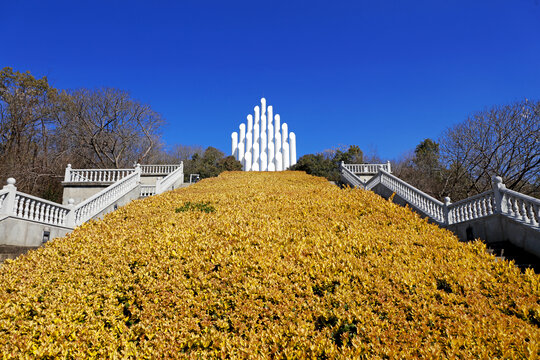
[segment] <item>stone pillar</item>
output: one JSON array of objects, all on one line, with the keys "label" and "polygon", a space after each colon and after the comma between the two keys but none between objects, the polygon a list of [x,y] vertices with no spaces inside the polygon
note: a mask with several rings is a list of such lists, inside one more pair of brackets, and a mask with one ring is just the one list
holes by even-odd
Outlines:
[{"label": "stone pillar", "polygon": [[231,135],[231,153],[233,157],[237,160],[238,160],[238,134],[237,132],[233,132]]},{"label": "stone pillar", "polygon": [[290,132],[289,136],[290,158],[290,166],[292,166],[296,164],[296,159],[297,161],[296,154],[296,136],[294,132]]},{"label": "stone pillar", "polygon": [[17,215],[15,213],[15,201],[17,188],[15,186],[16,180],[13,178],[7,178],[7,185],[3,186],[3,190],[7,190],[8,192],[0,208],[0,214],[6,215],[11,216]]},{"label": "stone pillar", "polygon": [[280,130],[281,130],[280,118],[280,114],[276,114],[274,120],[275,120],[274,125],[275,133],[274,137],[275,157],[275,171],[281,171],[283,170],[282,163],[282,152],[281,150],[282,142]]},{"label": "stone pillar", "polygon": [[267,171],[268,169],[267,146],[267,138],[266,129],[267,131],[266,115],[263,114],[261,117],[261,127],[260,132],[261,130],[260,143],[260,163],[259,170],[262,171]]},{"label": "stone pillar", "polygon": [[268,118],[267,116],[268,121],[267,144],[267,156],[268,168],[267,166],[268,171],[275,171],[275,165],[274,161],[275,157],[274,134],[273,115],[273,107],[268,105]]},{"label": "stone pillar", "polygon": [[[449,225],[453,223],[453,219],[451,217],[449,213],[449,207],[451,204],[451,200],[449,197],[445,197],[444,200],[444,207],[443,211],[444,211],[443,217],[444,215],[444,223],[447,225]],[[390,166],[390,164],[388,161],[388,166]]]},{"label": "stone pillar", "polygon": [[289,168],[290,164],[289,144],[288,141],[288,126],[285,122],[282,125],[282,152],[283,160],[282,164],[283,170],[287,170]]},{"label": "stone pillar", "polygon": [[75,206],[74,204],[75,202],[73,198],[69,198],[68,201],[67,208],[68,206],[69,210],[66,216],[64,226],[73,228],[76,227],[75,214]]},{"label": "stone pillar", "polygon": [[389,160],[387,162],[388,173],[391,173],[391,164]]},{"label": "stone pillar", "polygon": [[71,164],[68,164],[65,170],[65,173],[64,182],[70,182],[71,180],[71,168],[72,170]]},{"label": "stone pillar", "polygon": [[506,188],[503,182],[501,177],[495,176],[492,180],[492,185],[494,193],[494,197],[496,212],[500,214],[504,214],[508,212],[507,204],[505,200],[504,191]]},{"label": "stone pillar", "polygon": [[241,123],[239,127],[240,132],[239,136],[238,147],[238,155],[237,159],[242,165],[242,170],[245,170],[245,158],[244,160],[245,153],[246,133],[246,127],[244,123]]}]

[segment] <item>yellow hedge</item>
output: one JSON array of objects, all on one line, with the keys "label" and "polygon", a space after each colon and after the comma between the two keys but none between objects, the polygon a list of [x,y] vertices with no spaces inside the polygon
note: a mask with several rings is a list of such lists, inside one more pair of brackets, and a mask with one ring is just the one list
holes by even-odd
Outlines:
[{"label": "yellow hedge", "polygon": [[363,190],[341,190],[322,179],[295,172],[271,173],[230,172],[190,187],[134,202],[107,216],[104,220],[87,223],[69,235],[0,267],[0,351],[3,357],[40,358],[339,358],[535,358],[539,355],[540,295],[539,276],[530,271],[523,274],[512,264],[487,254],[483,243],[461,243],[450,233],[428,223],[410,211]]}]

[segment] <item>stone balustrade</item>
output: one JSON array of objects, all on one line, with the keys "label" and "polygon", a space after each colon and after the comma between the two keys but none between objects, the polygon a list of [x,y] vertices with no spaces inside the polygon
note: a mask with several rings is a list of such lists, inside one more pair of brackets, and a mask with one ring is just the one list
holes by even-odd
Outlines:
[{"label": "stone balustrade", "polygon": [[156,185],[141,185],[140,192],[140,197],[145,197],[152,196],[156,194]]},{"label": "stone balustrade", "polygon": [[15,179],[9,178],[6,185],[0,193],[0,214],[17,218],[41,223],[49,225],[69,227],[68,220],[68,215],[71,210],[70,206],[66,206],[17,191],[15,184]]},{"label": "stone balustrade", "polygon": [[379,183],[395,193],[408,203],[427,215],[432,219],[439,223],[445,223],[445,204],[432,197],[411,185],[391,174],[381,169],[379,169],[378,177],[380,177]]},{"label": "stone balustrade", "polygon": [[179,168],[183,168],[183,163],[179,164],[157,165],[141,165],[141,169],[142,171],[141,175],[167,175],[175,171]]},{"label": "stone balustrade", "polygon": [[138,164],[134,172],[116,182],[102,191],[89,198],[76,206],[74,210],[74,220],[76,225],[79,225],[87,221],[97,215],[120,198],[138,186],[140,181],[141,169]]},{"label": "stone balustrade", "polygon": [[65,171],[64,182],[80,183],[93,182],[109,182],[113,183],[133,173],[136,169],[72,169],[71,164],[68,164]]},{"label": "stone balustrade", "polygon": [[183,172],[183,161],[175,170],[162,179],[157,179],[155,187],[155,193],[160,194],[174,186],[174,184],[179,182],[182,183],[184,175]]},{"label": "stone balustrade", "polygon": [[509,217],[534,227],[539,227],[540,223],[540,200],[505,188],[500,178],[496,179],[496,183],[499,188],[501,201],[500,211]]},{"label": "stone balustrade", "polygon": [[462,200],[455,203],[449,204],[449,198],[447,203],[448,209],[448,224],[455,224],[476,219],[494,214],[496,209],[494,193],[493,189],[482,193]]},{"label": "stone balustrade", "polygon": [[381,169],[391,174],[391,165],[389,161],[385,164],[346,164],[342,162],[343,167],[344,167],[351,172],[355,174],[377,174],[379,171]]},{"label": "stone balustrade", "polygon": [[[342,180],[352,186],[370,190],[380,184],[401,198],[410,205],[428,216],[433,220],[443,225],[452,225],[470,221],[496,214],[500,214],[510,218],[537,229],[540,225],[540,200],[505,188],[500,177],[494,177],[493,182],[493,189],[457,202],[452,204],[448,197],[443,203],[386,171],[383,166],[387,164],[346,164],[342,163],[340,167]],[[357,175],[373,172],[376,167],[378,173],[365,183]]]}]

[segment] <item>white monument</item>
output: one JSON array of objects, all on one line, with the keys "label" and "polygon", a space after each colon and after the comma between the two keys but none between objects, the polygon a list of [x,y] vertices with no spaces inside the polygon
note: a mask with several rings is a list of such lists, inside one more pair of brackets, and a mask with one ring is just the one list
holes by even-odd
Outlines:
[{"label": "white monument", "polygon": [[272,106],[266,106],[266,98],[261,98],[261,106],[255,106],[254,111],[254,115],[247,115],[247,127],[243,122],[239,127],[239,133],[235,132],[231,133],[232,147],[232,154],[236,160],[241,162],[244,171],[280,171],[285,170],[296,163],[296,135],[292,132],[288,133],[288,127],[286,123],[280,124],[280,114],[274,114]]}]

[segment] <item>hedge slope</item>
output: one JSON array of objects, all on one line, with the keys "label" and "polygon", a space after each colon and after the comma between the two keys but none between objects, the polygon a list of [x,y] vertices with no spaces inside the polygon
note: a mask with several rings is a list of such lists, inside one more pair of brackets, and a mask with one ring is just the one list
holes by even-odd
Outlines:
[{"label": "hedge slope", "polygon": [[360,190],[341,190],[322,179],[296,172],[268,173],[231,172],[184,189],[134,202],[98,221],[85,224],[71,234],[0,268],[0,352],[5,357],[123,358],[204,357],[322,358],[387,357],[535,358],[539,353],[540,295],[539,276],[529,271],[523,274],[514,266],[488,255],[481,243],[460,244],[452,234],[427,223],[409,210],[385,201],[372,193]]}]

